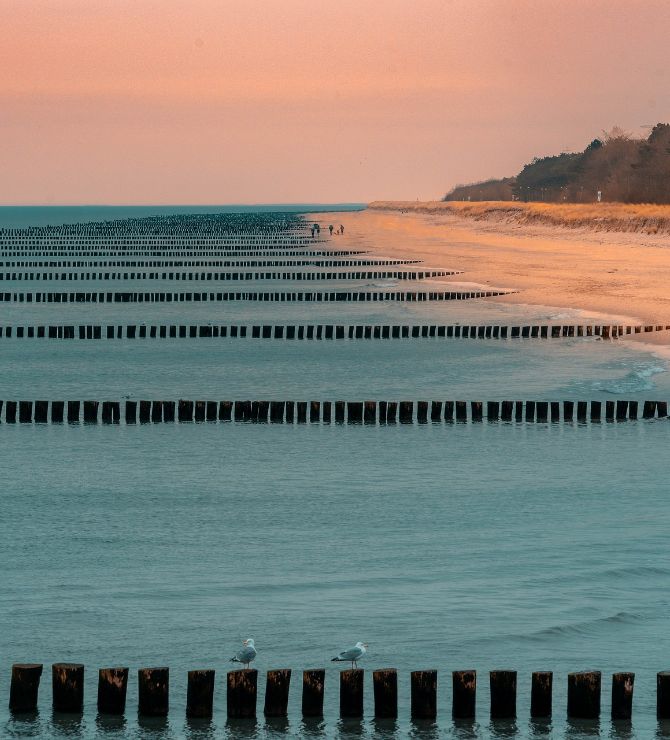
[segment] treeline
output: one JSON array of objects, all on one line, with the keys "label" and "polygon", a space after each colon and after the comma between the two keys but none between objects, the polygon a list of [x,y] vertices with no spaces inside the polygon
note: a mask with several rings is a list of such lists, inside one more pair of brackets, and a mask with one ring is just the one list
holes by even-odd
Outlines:
[{"label": "treeline", "polygon": [[562,154],[535,159],[524,167],[517,176],[457,186],[444,196],[445,201],[468,201],[503,200],[588,203],[600,200],[630,203],[670,203],[670,123],[657,123],[646,139],[635,138],[617,127],[591,142],[583,152]]}]

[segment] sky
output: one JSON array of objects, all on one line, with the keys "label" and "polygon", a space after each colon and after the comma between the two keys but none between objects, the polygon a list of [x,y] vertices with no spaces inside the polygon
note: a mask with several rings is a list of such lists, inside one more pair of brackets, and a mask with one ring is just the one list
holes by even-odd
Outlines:
[{"label": "sky", "polygon": [[513,174],[535,156],[583,149],[590,140],[616,124],[637,135],[658,121],[670,121],[670,2],[664,0],[101,0],[0,0],[0,204],[203,204],[273,202],[365,202],[376,199],[438,199],[455,183]]}]

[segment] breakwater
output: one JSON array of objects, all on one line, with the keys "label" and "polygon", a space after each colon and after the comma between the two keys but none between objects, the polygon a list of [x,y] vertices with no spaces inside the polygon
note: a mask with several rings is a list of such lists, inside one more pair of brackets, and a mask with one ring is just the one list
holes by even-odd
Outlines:
[{"label": "breakwater", "polygon": [[401,424],[506,422],[529,423],[579,423],[622,422],[668,418],[668,402],[658,400],[564,401],[346,401],[194,400],[136,400],[116,401],[81,400],[55,401],[0,400],[0,422],[7,424],[64,424],[108,424],[222,422],[291,424],[321,423],[379,425]]},{"label": "breakwater", "polygon": [[[602,672],[593,670],[567,673],[567,705],[563,710],[569,719],[597,720],[601,717]],[[56,713],[83,713],[85,665],[75,663],[56,663],[51,666],[52,708]],[[170,671],[167,666],[137,669],[137,713],[141,716],[167,717],[170,705]],[[259,695],[259,672],[253,668],[226,672],[226,714],[230,719],[256,719]],[[438,697],[438,669],[411,671],[409,706],[412,720],[437,720],[440,705],[448,703]],[[9,701],[10,711],[16,714],[37,712],[43,664],[14,664],[12,668]],[[129,667],[110,667],[98,669],[97,709],[100,714],[123,715],[126,711],[127,690],[130,673]],[[517,715],[517,670],[493,670],[488,673],[489,702],[488,713],[491,719],[515,719]],[[216,670],[209,668],[189,671],[187,677],[186,715],[190,717],[211,718],[214,713]],[[477,670],[456,670],[451,672],[450,713],[455,720],[474,720],[477,715]],[[372,670],[372,687],[375,719],[394,719],[398,717],[398,671],[394,668]],[[339,715],[343,718],[363,718],[366,672],[359,668],[339,671]],[[289,668],[266,671],[263,713],[266,717],[286,717],[293,671]],[[301,712],[303,717],[323,717],[327,672],[322,668],[302,670],[301,693]],[[550,719],[554,713],[553,698],[554,676],[553,671],[538,671],[531,674],[530,718]],[[611,718],[616,721],[632,719],[635,672],[618,672],[611,675]],[[670,671],[659,671],[656,676],[656,714],[659,719],[670,719]]]},{"label": "breakwater", "polygon": [[253,325],[220,325],[208,323],[184,325],[167,324],[93,325],[64,325],[0,326],[0,338],[35,339],[97,339],[240,338],[290,340],[323,340],[447,338],[468,339],[540,339],[581,338],[618,339],[626,336],[670,330],[670,326],[658,325],[594,325],[590,324],[509,326],[505,325],[387,325],[355,325],[323,324],[279,325],[275,324]]},{"label": "breakwater", "polygon": [[138,303],[242,301],[289,302],[352,302],[393,301],[400,302],[468,300],[506,295],[515,291],[337,291],[274,291],[270,292],[248,291],[241,292],[227,291],[223,292],[28,292],[0,292],[0,302],[12,303]]}]

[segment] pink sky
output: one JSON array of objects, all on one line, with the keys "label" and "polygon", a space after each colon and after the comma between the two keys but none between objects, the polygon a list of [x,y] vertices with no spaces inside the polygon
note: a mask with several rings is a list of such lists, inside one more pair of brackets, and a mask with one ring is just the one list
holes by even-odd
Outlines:
[{"label": "pink sky", "polygon": [[319,202],[438,198],[454,183],[514,173],[533,156],[583,148],[599,132],[616,124],[640,134],[644,125],[670,120],[670,1],[661,0],[205,0],[0,0],[3,36],[0,46],[0,203],[134,203]]}]

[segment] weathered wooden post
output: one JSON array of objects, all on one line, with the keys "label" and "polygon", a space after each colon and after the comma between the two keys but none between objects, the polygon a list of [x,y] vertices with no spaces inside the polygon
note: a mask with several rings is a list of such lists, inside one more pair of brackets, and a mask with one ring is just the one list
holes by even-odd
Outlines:
[{"label": "weathered wooden post", "polygon": [[577,672],[568,674],[568,705],[567,710],[569,718],[584,719],[595,719],[599,717],[600,713],[601,681],[601,672],[597,671],[590,672]]},{"label": "weathered wooden post", "polygon": [[43,668],[42,664],[14,664],[12,667],[10,691],[9,706],[10,711],[14,713],[31,713],[37,711],[39,686]]},{"label": "weathered wooden post", "polygon": [[374,696],[375,718],[381,719],[390,718],[397,719],[397,673],[396,669],[381,669],[373,671],[373,686]]},{"label": "weathered wooden post", "polygon": [[573,422],[574,406],[574,401],[563,401],[563,418],[565,422]]},{"label": "weathered wooden post", "polygon": [[83,401],[83,407],[84,423],[91,424],[98,424],[98,419],[99,401]]},{"label": "weathered wooden post", "polygon": [[279,669],[267,671],[264,710],[265,717],[286,717],[288,704],[291,673],[291,669]]},{"label": "weathered wooden post", "polygon": [[257,691],[257,681],[258,671],[254,669],[244,669],[227,672],[227,714],[229,719],[255,719],[256,715]]},{"label": "weathered wooden post", "polygon": [[500,410],[500,406],[499,402],[495,401],[488,401],[487,404],[487,421],[492,422],[497,422],[499,419]]},{"label": "weathered wooden post", "polygon": [[398,403],[394,401],[390,401],[387,405],[386,422],[388,424],[395,424],[397,420],[397,413]]},{"label": "weathered wooden post", "polygon": [[501,418],[503,422],[511,422],[512,420],[514,408],[514,402],[510,401],[503,401],[501,404]]},{"label": "weathered wooden post", "polygon": [[345,420],[345,401],[335,401],[335,420],[336,424],[343,424]]},{"label": "weathered wooden post", "polygon": [[441,421],[442,413],[442,409],[443,403],[439,401],[431,401],[431,422],[435,423]]},{"label": "weathered wooden post", "polygon": [[599,423],[601,420],[601,407],[602,405],[600,401],[591,401],[591,423]]},{"label": "weathered wooden post", "polygon": [[310,423],[320,423],[321,405],[319,401],[310,401],[310,415],[309,419]]},{"label": "weathered wooden post", "polygon": [[32,423],[33,409],[33,401],[19,401],[19,423]]},{"label": "weathered wooden post", "polygon": [[99,670],[97,701],[97,709],[100,714],[117,715],[123,715],[125,711],[127,688],[129,669],[124,667],[119,668],[104,668]]},{"label": "weathered wooden post", "polygon": [[537,418],[537,422],[542,423],[547,423],[548,419],[548,402],[544,401],[538,401],[536,405]]},{"label": "weathered wooden post", "polygon": [[411,674],[411,715],[412,719],[425,719],[432,720],[436,719],[437,713],[437,670],[427,670],[423,671],[413,671]]},{"label": "weathered wooden post", "polygon": [[364,401],[364,423],[369,425],[371,424],[373,425],[377,423],[377,401]]},{"label": "weathered wooden post", "polygon": [[423,424],[427,423],[428,405],[428,401],[417,401],[417,421],[419,424]]},{"label": "weathered wooden post", "polygon": [[325,684],[325,669],[311,669],[303,671],[302,702],[302,715],[305,717],[323,717],[324,688]]},{"label": "weathered wooden post", "polygon": [[190,718],[211,718],[213,714],[213,702],[215,682],[215,670],[211,669],[205,669],[203,670],[193,670],[188,672],[187,681],[187,693],[186,716]]},{"label": "weathered wooden post", "polygon": [[612,677],[612,689],[611,716],[613,720],[630,720],[632,716],[632,705],[635,674],[633,673],[623,672],[625,673],[615,673]]},{"label": "weathered wooden post", "polygon": [[399,422],[402,424],[413,424],[413,411],[414,405],[412,401],[400,401],[399,404]]},{"label": "weathered wooden post", "polygon": [[363,715],[363,697],[364,673],[363,669],[348,669],[340,672],[340,716],[344,718],[361,718]]},{"label": "weathered wooden post", "polygon": [[302,424],[307,422],[307,402],[301,401],[296,403],[297,409],[297,423]]},{"label": "weathered wooden post", "polygon": [[508,670],[498,670],[490,672],[490,698],[491,702],[490,715],[492,719],[508,719],[516,717],[516,700],[517,672]]},{"label": "weathered wooden post", "polygon": [[452,717],[458,719],[470,719],[475,717],[476,709],[476,670],[463,670],[461,671],[453,671],[452,676]]},{"label": "weathered wooden post", "polygon": [[53,708],[54,712],[73,713],[81,713],[83,709],[84,687],[84,664],[57,663],[52,665],[52,682]]},{"label": "weathered wooden post", "polygon": [[468,419],[467,414],[467,401],[455,401],[456,422],[462,423],[466,423]]},{"label": "weathered wooden post", "polygon": [[48,401],[41,401],[37,400],[39,401],[35,401],[34,413],[34,417],[35,423],[48,423]]},{"label": "weathered wooden post", "polygon": [[577,401],[577,419],[578,423],[586,423],[587,419],[588,401]]},{"label": "weathered wooden post", "polygon": [[471,421],[477,423],[482,422],[483,418],[483,405],[481,401],[471,401]]},{"label": "weathered wooden post", "polygon": [[168,715],[169,707],[169,667],[158,667],[156,668],[144,668],[138,670],[138,711],[139,715],[151,717],[164,717]]},{"label": "weathered wooden post", "polygon": [[151,420],[151,401],[143,400],[139,400],[139,420],[141,424],[148,424]]},{"label": "weathered wooden post", "polygon": [[532,672],[531,695],[531,703],[530,716],[533,718],[549,718],[552,714],[552,696],[553,672]]},{"label": "weathered wooden post", "polygon": [[657,719],[670,719],[670,671],[662,671],[657,673]]},{"label": "weathered wooden post", "polygon": [[67,401],[67,422],[72,424],[79,423],[80,411],[80,401]]}]

